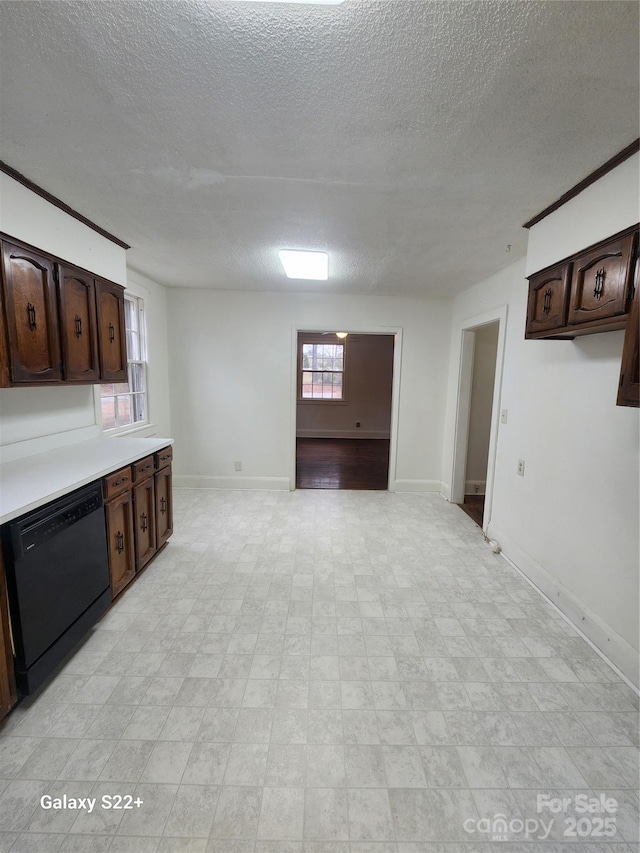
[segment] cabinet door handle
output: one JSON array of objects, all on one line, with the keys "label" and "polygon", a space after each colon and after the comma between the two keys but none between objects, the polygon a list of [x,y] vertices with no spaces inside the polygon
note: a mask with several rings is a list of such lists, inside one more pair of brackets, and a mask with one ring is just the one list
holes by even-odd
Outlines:
[{"label": "cabinet door handle", "polygon": [[116,549],[119,555],[123,552],[124,548],[124,537],[121,531],[118,531],[116,535]]},{"label": "cabinet door handle", "polygon": [[548,288],[544,294],[544,298],[543,311],[546,315],[550,312],[551,304],[551,300],[553,292],[551,288]]},{"label": "cabinet door handle", "polygon": [[76,314],[74,319],[75,321],[75,335],[78,339],[82,337],[82,320],[80,316]]},{"label": "cabinet door handle", "polygon": [[27,303],[28,323],[30,331],[35,331],[37,327],[36,320],[36,310],[34,305],[31,302]]},{"label": "cabinet door handle", "polygon": [[595,284],[593,294],[594,298],[598,301],[602,297],[604,289],[604,283],[606,275],[606,268],[601,268],[596,272],[595,279]]},{"label": "cabinet door handle", "polygon": [[167,504],[166,498],[162,497],[160,501],[161,514],[166,514]]},{"label": "cabinet door handle", "polygon": [[112,344],[115,340],[115,328],[111,322],[110,321],[108,329],[109,341]]},{"label": "cabinet door handle", "polygon": [[114,487],[116,487],[126,482],[128,482],[129,477],[123,477],[114,482]]},{"label": "cabinet door handle", "polygon": [[144,533],[148,528],[148,517],[146,513],[141,514],[141,528]]}]

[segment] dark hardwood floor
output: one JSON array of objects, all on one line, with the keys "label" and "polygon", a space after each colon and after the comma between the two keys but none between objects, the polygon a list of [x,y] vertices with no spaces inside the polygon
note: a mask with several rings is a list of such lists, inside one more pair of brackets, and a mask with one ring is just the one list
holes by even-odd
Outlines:
[{"label": "dark hardwood floor", "polygon": [[388,483],[389,453],[389,439],[342,439],[320,438],[298,438],[296,458],[296,487],[300,489],[343,489],[366,490],[386,490]]},{"label": "dark hardwood floor", "polygon": [[478,524],[482,529],[485,498],[485,495],[477,495],[465,495],[463,504],[457,504],[476,524]]}]

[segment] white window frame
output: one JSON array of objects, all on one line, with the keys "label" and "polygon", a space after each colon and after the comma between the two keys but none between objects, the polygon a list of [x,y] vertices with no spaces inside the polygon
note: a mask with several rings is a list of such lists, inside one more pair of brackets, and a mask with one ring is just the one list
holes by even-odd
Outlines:
[{"label": "white window frame", "polygon": [[[144,419],[123,424],[108,429],[103,427],[103,432],[110,436],[135,430],[146,426],[150,423],[149,416],[149,405],[147,359],[147,338],[143,298],[133,294],[125,293],[125,300],[133,304],[136,312],[138,323],[138,331],[125,329],[125,342],[127,338],[127,331],[133,331],[138,334],[139,340],[140,359],[130,359],[127,350],[127,373],[129,378],[131,365],[140,365],[143,379],[143,392],[135,392],[135,396],[142,395],[145,415]],[[134,396],[130,390],[124,393],[103,396],[114,396],[116,400],[115,411],[116,421],[118,408],[117,403],[117,397]],[[102,386],[100,386],[100,401],[102,397]],[[130,404],[133,408],[133,398]]]},{"label": "white window frame", "polygon": [[[297,403],[305,405],[322,405],[339,406],[348,404],[347,391],[347,380],[348,338],[336,339],[335,335],[327,334],[299,332],[298,337]],[[307,398],[302,396],[302,376],[303,372],[302,363],[302,352],[304,344],[338,344],[343,346],[342,391],[341,399],[333,398]]]}]

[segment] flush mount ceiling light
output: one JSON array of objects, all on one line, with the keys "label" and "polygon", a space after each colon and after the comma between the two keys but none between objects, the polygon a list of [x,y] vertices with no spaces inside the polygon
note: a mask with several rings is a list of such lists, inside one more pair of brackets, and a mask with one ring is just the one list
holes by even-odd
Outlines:
[{"label": "flush mount ceiling light", "polygon": [[278,254],[287,277],[293,279],[328,280],[328,253],[314,251],[300,250],[279,250]]},{"label": "flush mount ceiling light", "polygon": [[346,332],[336,332],[335,334],[337,338],[341,339],[345,339],[347,337],[348,333]]}]

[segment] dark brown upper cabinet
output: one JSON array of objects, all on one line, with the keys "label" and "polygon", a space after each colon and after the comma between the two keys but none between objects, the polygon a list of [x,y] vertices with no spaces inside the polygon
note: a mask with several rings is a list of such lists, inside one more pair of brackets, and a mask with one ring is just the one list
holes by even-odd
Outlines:
[{"label": "dark brown upper cabinet", "polygon": [[566,325],[569,293],[569,288],[572,267],[570,263],[564,263],[529,278],[529,290],[526,333],[526,338],[545,337],[549,331],[562,328]]},{"label": "dark brown upper cabinet", "polygon": [[128,382],[125,323],[124,289],[120,286],[101,279],[95,279],[99,339],[100,375],[102,382],[113,383]]},{"label": "dark brown upper cabinet", "polygon": [[525,338],[542,338],[571,339],[578,336],[625,329],[633,291],[633,272],[638,252],[638,225],[618,234],[529,277],[529,290]]},{"label": "dark brown upper cabinet", "polygon": [[117,383],[128,382],[125,322],[124,287],[97,277],[54,256],[1,235],[0,339],[0,387],[78,383]]},{"label": "dark brown upper cabinet", "polygon": [[100,378],[95,290],[94,278],[89,274],[75,268],[57,264],[57,270],[64,377],[67,381],[98,383]]},{"label": "dark brown upper cabinet", "polygon": [[571,300],[568,319],[569,325],[574,325],[613,318],[627,313],[627,302],[634,251],[637,234],[628,234],[625,238],[616,240],[583,255],[574,261],[571,288]]},{"label": "dark brown upper cabinet", "polygon": [[0,374],[1,385],[61,382],[62,378],[56,292],[52,258],[9,242],[2,242],[2,275],[3,319]]},{"label": "dark brown upper cabinet", "polygon": [[640,283],[640,259],[636,257],[634,278],[635,284],[632,305],[630,311],[624,339],[617,403],[618,406],[640,407],[640,297],[638,293],[638,287]]}]

